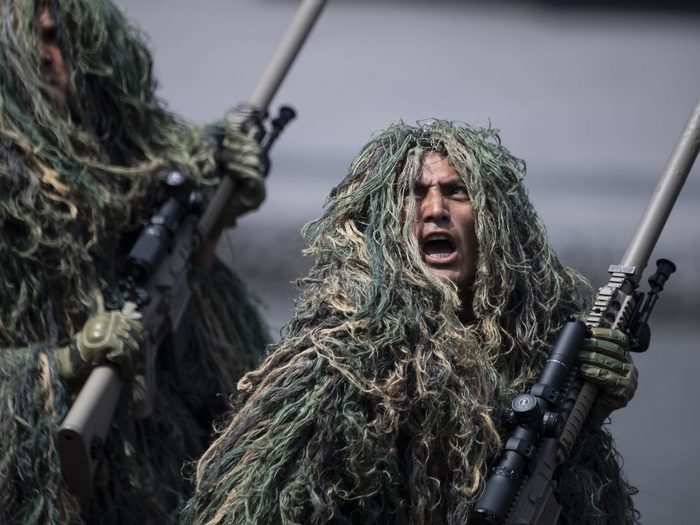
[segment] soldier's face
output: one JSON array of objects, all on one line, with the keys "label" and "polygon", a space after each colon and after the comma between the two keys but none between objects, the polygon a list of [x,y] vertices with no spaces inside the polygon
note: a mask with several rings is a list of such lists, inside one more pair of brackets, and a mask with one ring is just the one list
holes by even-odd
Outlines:
[{"label": "soldier's face", "polygon": [[69,71],[67,65],[64,60],[63,54],[58,44],[57,31],[57,26],[49,9],[45,7],[40,10],[37,21],[39,44],[39,49],[41,64],[41,71],[48,93],[60,106],[65,107],[68,92],[69,78]]},{"label": "soldier's face", "polygon": [[419,244],[423,261],[439,277],[450,280],[458,286],[464,302],[471,299],[478,254],[478,247],[475,231],[474,212],[467,190],[458,174],[445,157],[434,151],[426,155],[422,167],[422,171],[415,188],[417,203],[415,234]]}]

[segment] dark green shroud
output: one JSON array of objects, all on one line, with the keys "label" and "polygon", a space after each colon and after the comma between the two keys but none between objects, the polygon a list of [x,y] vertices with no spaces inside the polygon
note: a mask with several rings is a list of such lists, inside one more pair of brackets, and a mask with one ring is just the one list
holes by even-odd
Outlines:
[{"label": "dark green shroud", "polygon": [[[514,394],[533,382],[545,359],[547,346],[567,317],[584,310],[591,291],[582,276],[560,264],[522,185],[525,165],[502,147],[496,131],[431,120],[415,127],[399,123],[378,134],[355,159],[345,180],[332,192],[323,217],[305,227],[306,252],[316,260],[308,276],[301,280],[301,296],[284,336],[257,371],[248,373],[239,384],[243,405],[198,463],[196,493],[182,519],[186,524],[466,524],[490,462],[498,452],[504,435],[500,414]],[[422,261],[413,229],[416,210],[413,186],[426,151],[443,152],[466,183],[475,213],[479,253],[473,305],[476,321],[465,327],[457,319],[460,305],[456,287],[435,277]],[[631,498],[635,491],[624,479],[610,434],[602,430],[587,433],[561,477],[559,495],[565,509],[561,524],[628,524],[637,521]]]},{"label": "dark green shroud", "polygon": [[[57,374],[54,351],[80,330],[95,308],[95,296],[100,290],[109,308],[119,307],[122,301],[116,283],[117,264],[151,210],[161,171],[175,167],[205,185],[216,185],[214,128],[196,129],[169,112],[156,97],[151,57],[138,32],[128,24],[120,11],[108,0],[63,0],[59,3],[28,0],[0,0],[0,283],[0,520],[2,524],[57,524],[80,523],[133,524],[173,522],[177,509],[192,492],[184,465],[200,455],[208,443],[212,421],[229,411],[228,398],[241,374],[255,366],[267,340],[266,331],[242,283],[220,262],[204,275],[193,275],[193,342],[181,356],[166,348],[159,355],[156,415],[139,423],[128,418],[128,406],[121,406],[107,444],[107,458],[97,476],[98,488],[91,507],[80,510],[63,486],[52,438],[71,401]],[[68,109],[59,107],[45,92],[40,73],[34,23],[36,11],[45,4],[51,8],[59,27],[59,39],[71,71]],[[254,204],[262,195],[262,183],[245,181],[237,197]]]}]

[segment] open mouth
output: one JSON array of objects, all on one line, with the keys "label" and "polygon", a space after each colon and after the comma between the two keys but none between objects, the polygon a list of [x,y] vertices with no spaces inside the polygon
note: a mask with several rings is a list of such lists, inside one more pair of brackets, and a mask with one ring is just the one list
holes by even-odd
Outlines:
[{"label": "open mouth", "polygon": [[452,262],[457,257],[456,246],[453,240],[450,236],[443,234],[431,235],[421,243],[421,249],[424,259],[427,263],[440,264],[444,264]]}]

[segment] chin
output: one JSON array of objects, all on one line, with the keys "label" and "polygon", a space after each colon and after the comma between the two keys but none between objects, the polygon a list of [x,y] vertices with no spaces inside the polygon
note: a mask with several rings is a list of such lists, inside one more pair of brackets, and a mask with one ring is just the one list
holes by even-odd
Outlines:
[{"label": "chin", "polygon": [[461,276],[457,271],[445,268],[441,268],[431,267],[431,272],[442,280],[449,281],[458,286],[461,280]]}]

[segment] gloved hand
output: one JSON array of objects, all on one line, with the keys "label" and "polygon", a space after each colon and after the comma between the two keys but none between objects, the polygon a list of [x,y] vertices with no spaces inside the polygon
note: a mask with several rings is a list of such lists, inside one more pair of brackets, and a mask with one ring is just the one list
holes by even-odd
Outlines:
[{"label": "gloved hand", "polygon": [[70,344],[59,349],[57,354],[59,374],[66,383],[75,383],[84,379],[94,367],[106,364],[114,364],[123,380],[130,381],[141,367],[139,356],[139,347],[143,337],[143,327],[141,321],[141,314],[137,311],[134,303],[126,302],[121,310],[105,311],[101,301],[98,301],[98,309],[96,314],[89,318],[81,330]]},{"label": "gloved hand", "polygon": [[592,328],[592,337],[586,339],[582,348],[579,352],[580,371],[583,379],[599,387],[599,393],[591,415],[591,420],[597,423],[601,423],[615,410],[626,406],[635,394],[638,383],[638,372],[630,356],[628,338],[622,331],[605,328]]},{"label": "gloved hand", "polygon": [[[265,198],[264,176],[269,163],[263,152],[261,145],[255,137],[259,138],[262,132],[262,125],[259,115],[254,111],[242,106],[227,113],[225,117],[224,134],[218,154],[218,163],[224,174],[232,178],[236,184],[230,216],[226,220],[227,226],[234,225],[236,217],[259,206]],[[245,122],[246,133],[241,130],[241,122]]]}]

